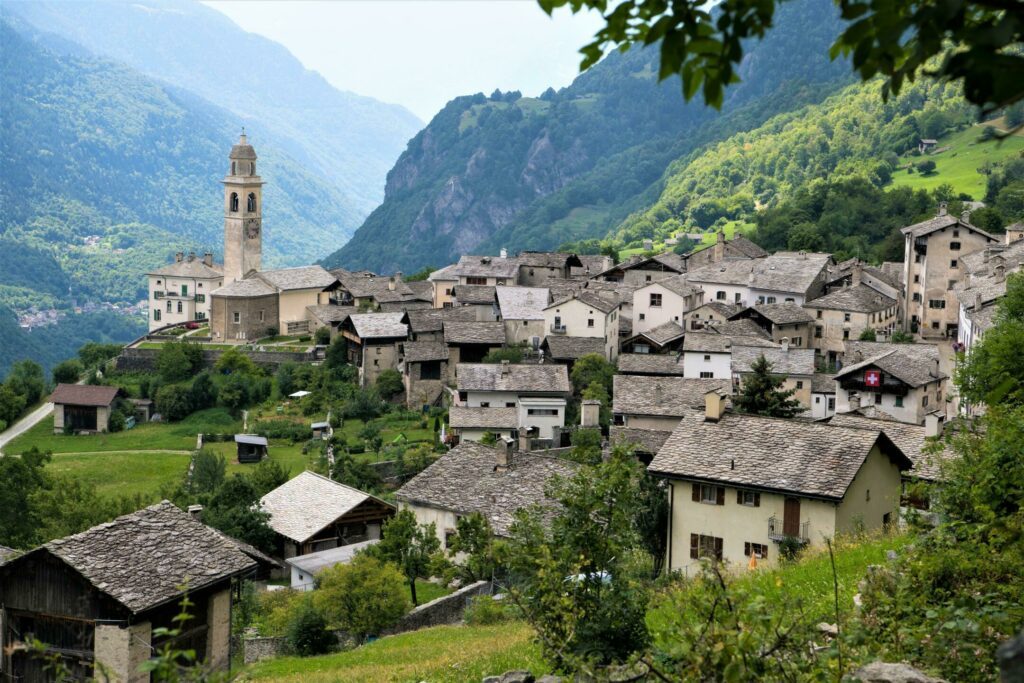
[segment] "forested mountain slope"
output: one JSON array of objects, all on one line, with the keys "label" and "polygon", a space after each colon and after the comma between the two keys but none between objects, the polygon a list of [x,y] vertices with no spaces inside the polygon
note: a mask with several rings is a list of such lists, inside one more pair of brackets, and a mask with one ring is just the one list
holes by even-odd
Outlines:
[{"label": "forested mountain slope", "polygon": [[[50,295],[66,295],[70,286],[79,301],[135,301],[145,289],[145,270],[167,261],[177,249],[209,247],[220,253],[223,227],[221,179],[227,170],[227,153],[239,134],[235,117],[192,94],[155,82],[120,64],[89,57],[57,55],[0,20],[0,90],[5,95],[0,121],[0,205],[0,237],[6,246],[0,259],[9,262],[31,259],[40,266],[31,272],[0,266],[0,287],[16,287]],[[266,185],[266,259],[269,264],[308,263],[322,253],[324,245],[339,242],[341,193],[271,144],[261,144],[259,131],[252,131]],[[15,306],[23,302],[7,296],[4,301]]]},{"label": "forested mountain slope", "polygon": [[695,101],[684,105],[677,78],[657,83],[657,49],[612,54],[560,92],[549,91],[539,98],[521,98],[518,93],[467,96],[453,100],[413,139],[388,176],[384,203],[373,212],[346,247],[324,260],[329,265],[404,271],[456,261],[460,253],[506,246],[513,249],[551,247],[572,238],[603,236],[642,202],[645,191],[656,199],[659,181],[669,163],[706,143],[755,126],[781,111],[821,99],[850,78],[848,64],[828,61],[827,48],[839,29],[836,8],[827,0],[800,0],[780,7],[776,27],[764,41],[753,45],[742,67],[743,83],[730,89],[722,113]]},{"label": "forested mountain slope", "polygon": [[332,198],[339,206],[341,232],[333,236],[333,246],[341,244],[383,197],[384,178],[410,138],[422,127],[422,122],[405,108],[335,89],[317,73],[308,70],[284,47],[261,36],[245,32],[224,15],[193,0],[139,0],[134,2],[48,1],[8,3],[8,9],[38,29],[66,38],[94,52],[121,62],[153,78],[190,91],[234,114],[235,128],[246,124],[257,142],[270,143],[295,159],[311,174],[321,175],[338,193]]}]

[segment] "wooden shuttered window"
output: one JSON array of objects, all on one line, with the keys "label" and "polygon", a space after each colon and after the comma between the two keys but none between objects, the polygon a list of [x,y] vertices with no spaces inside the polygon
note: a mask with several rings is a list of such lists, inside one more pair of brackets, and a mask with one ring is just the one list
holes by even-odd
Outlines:
[{"label": "wooden shuttered window", "polygon": [[690,559],[699,559],[699,535],[691,533],[690,536]]},{"label": "wooden shuttered window", "polygon": [[[697,483],[692,483],[692,502],[701,502],[701,485]],[[695,538],[696,536],[691,533],[691,537]]]},{"label": "wooden shuttered window", "polygon": [[741,489],[737,489],[737,504],[755,507],[760,507],[760,493],[758,492]]},{"label": "wooden shuttered window", "polygon": [[709,504],[724,505],[725,501],[725,487],[694,483],[692,485],[692,501],[696,502]]},{"label": "wooden shuttered window", "polygon": [[706,536],[690,533],[690,555],[691,559],[698,559],[702,557],[708,557],[720,562],[723,558],[723,539],[719,537]]},{"label": "wooden shuttered window", "polygon": [[725,487],[717,487],[716,494],[716,505],[724,505],[725,499]]}]

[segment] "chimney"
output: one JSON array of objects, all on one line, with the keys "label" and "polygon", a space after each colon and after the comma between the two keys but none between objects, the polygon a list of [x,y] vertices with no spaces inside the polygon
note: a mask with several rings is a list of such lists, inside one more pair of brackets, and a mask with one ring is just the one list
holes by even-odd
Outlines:
[{"label": "chimney", "polygon": [[969,224],[971,214],[970,210],[965,210],[961,212],[960,222],[964,224]]},{"label": "chimney", "polygon": [[718,263],[724,259],[725,238],[724,231],[720,230],[716,234],[716,241],[714,245],[712,254],[713,262]]},{"label": "chimney", "polygon": [[176,252],[175,257],[175,262],[179,263],[183,261],[184,256],[184,252]]},{"label": "chimney", "polygon": [[975,295],[974,308],[975,312],[979,312],[983,307],[983,295],[978,291]]},{"label": "chimney", "polygon": [[940,364],[938,359],[935,359],[932,363],[932,373],[931,371],[932,376],[938,378],[940,375]]},{"label": "chimney", "polygon": [[859,410],[861,406],[861,401],[859,393],[855,392],[848,393],[848,401],[851,412]]},{"label": "chimney", "polygon": [[204,507],[201,505],[196,504],[194,505],[188,505],[187,512],[191,518],[195,521],[202,523],[202,519]]},{"label": "chimney", "polygon": [[389,278],[388,285],[388,290],[390,291],[394,291],[396,286],[395,282],[395,278],[396,277],[392,276]]},{"label": "chimney", "polygon": [[854,264],[852,271],[851,283],[854,288],[862,284],[862,280],[863,270],[862,265],[859,260]]},{"label": "chimney", "polygon": [[717,390],[713,390],[705,393],[705,421],[717,423],[724,414],[725,406],[725,397]]},{"label": "chimney", "polygon": [[940,436],[943,430],[943,420],[941,415],[938,411],[926,414],[924,422],[926,438],[934,438]]},{"label": "chimney", "polygon": [[510,364],[508,360],[501,360],[501,367],[500,371],[502,377],[507,377],[510,371],[509,366]]},{"label": "chimney", "polygon": [[403,280],[403,272],[401,271],[396,271],[394,275],[394,276],[396,283],[398,282],[402,282]]},{"label": "chimney", "polygon": [[525,453],[531,451],[532,441],[528,429],[523,429],[519,431],[518,444],[519,451]]},{"label": "chimney", "polygon": [[1001,264],[995,266],[994,271],[994,276],[995,282],[1003,282],[1005,278],[1005,266]]},{"label": "chimney", "polygon": [[582,401],[581,414],[581,428],[595,428],[599,427],[599,419],[601,403],[597,400],[588,399]]},{"label": "chimney", "polygon": [[493,471],[501,472],[505,472],[512,468],[513,462],[513,457],[515,441],[510,438],[502,437],[500,441],[495,445],[496,459],[496,465]]},{"label": "chimney", "polygon": [[788,353],[790,346],[790,341],[789,337],[782,337],[780,341],[781,347],[783,353]]},{"label": "chimney", "polygon": [[213,253],[209,252],[204,253],[203,261],[205,265],[212,267],[213,265]]},{"label": "chimney", "polygon": [[194,251],[190,251],[188,257],[188,261],[193,263],[196,259],[196,255]]},{"label": "chimney", "polygon": [[506,248],[502,247],[500,250],[499,254],[500,258],[505,259],[508,257],[508,253]]},{"label": "chimney", "polygon": [[983,250],[983,261],[984,263],[988,263],[990,258],[991,253],[990,249],[987,248]]},{"label": "chimney", "polygon": [[947,216],[947,208],[948,206],[946,202],[940,202],[937,217]]}]

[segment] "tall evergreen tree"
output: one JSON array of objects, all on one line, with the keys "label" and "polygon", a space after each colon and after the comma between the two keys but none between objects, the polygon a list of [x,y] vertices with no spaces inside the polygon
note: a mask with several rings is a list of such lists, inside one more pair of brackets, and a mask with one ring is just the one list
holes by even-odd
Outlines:
[{"label": "tall evergreen tree", "polygon": [[774,417],[794,417],[802,408],[798,401],[791,398],[796,391],[781,389],[786,377],[772,373],[773,366],[762,353],[751,366],[752,372],[743,382],[742,391],[733,398],[733,402],[738,410],[751,414]]}]

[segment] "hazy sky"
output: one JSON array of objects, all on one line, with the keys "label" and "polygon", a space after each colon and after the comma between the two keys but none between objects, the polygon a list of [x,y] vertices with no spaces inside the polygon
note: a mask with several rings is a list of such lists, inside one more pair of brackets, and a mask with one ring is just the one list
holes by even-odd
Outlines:
[{"label": "hazy sky", "polygon": [[579,50],[597,30],[601,19],[597,13],[574,15],[563,9],[550,19],[533,0],[350,0],[330,2],[271,2],[240,0],[208,0],[206,4],[222,12],[247,31],[257,33],[283,44],[307,67],[320,73],[336,87],[406,106],[426,122],[454,96],[495,90],[520,90],[526,95],[537,95],[550,86],[558,88],[569,84],[578,72]]}]

